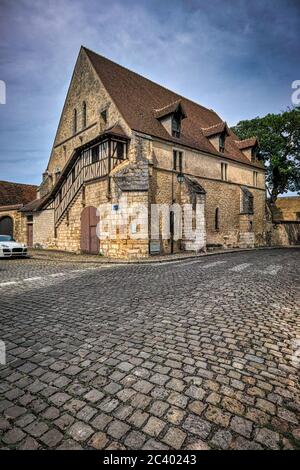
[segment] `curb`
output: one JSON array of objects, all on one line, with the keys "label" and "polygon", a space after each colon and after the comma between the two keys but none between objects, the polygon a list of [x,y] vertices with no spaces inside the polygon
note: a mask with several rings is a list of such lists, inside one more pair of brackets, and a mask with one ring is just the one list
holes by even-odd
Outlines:
[{"label": "curb", "polygon": [[165,258],[155,259],[155,257],[150,259],[140,260],[110,260],[69,260],[57,259],[49,257],[40,256],[32,254],[28,258],[33,259],[48,261],[52,262],[55,261],[59,263],[71,263],[90,264],[113,265],[137,265],[148,264],[169,263],[173,263],[186,260],[197,259],[204,257],[220,255],[225,254],[238,253],[242,252],[281,249],[300,249],[300,245],[295,245],[291,246],[284,246],[264,247],[232,249],[202,253],[194,255],[186,256],[180,256],[176,258],[170,258],[168,254]]}]

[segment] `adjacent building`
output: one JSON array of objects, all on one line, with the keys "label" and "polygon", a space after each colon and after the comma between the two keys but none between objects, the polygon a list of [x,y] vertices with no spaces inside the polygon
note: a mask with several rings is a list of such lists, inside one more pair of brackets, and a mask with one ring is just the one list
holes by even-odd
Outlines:
[{"label": "adjacent building", "polygon": [[37,186],[4,181],[0,181],[0,235],[9,235],[17,239],[31,239],[32,227],[28,228],[25,220],[20,211],[25,205],[36,198]]},{"label": "adjacent building", "polygon": [[[168,253],[192,249],[188,229],[180,240],[174,236],[174,207],[189,204],[198,209],[197,221],[201,228],[201,236],[195,250],[205,250],[207,246],[252,247],[265,244],[265,170],[258,157],[258,142],[255,137],[241,141],[215,112],[177,94],[87,49],[82,46],[77,60],[61,116],[49,161],[34,202],[22,208],[23,218],[33,224],[33,237],[31,241],[34,245],[77,252],[100,253],[106,256],[130,258],[144,257],[158,253]],[[97,237],[97,225],[99,221],[98,206],[108,204],[111,220],[117,217],[122,203],[126,198],[129,223],[113,237]],[[168,239],[162,236],[163,227],[160,222],[158,232],[151,232],[153,203],[171,208]],[[137,223],[132,214],[132,208],[138,204],[148,208],[148,213]],[[100,224],[100,230],[107,230]],[[140,229],[146,224],[147,230]]]}]

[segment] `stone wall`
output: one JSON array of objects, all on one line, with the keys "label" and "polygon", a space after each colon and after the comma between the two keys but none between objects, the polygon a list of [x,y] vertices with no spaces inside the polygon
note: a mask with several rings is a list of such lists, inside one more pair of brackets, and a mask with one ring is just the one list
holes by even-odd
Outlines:
[{"label": "stone wall", "polygon": [[153,141],[153,153],[152,158],[155,167],[162,169],[171,169],[173,166],[173,149],[177,149],[183,151],[183,172],[188,175],[217,180],[221,180],[221,162],[228,164],[227,170],[228,182],[246,186],[250,188],[254,188],[253,183],[253,172],[258,171],[258,182],[257,187],[265,191],[265,170],[231,160],[217,156],[206,154],[202,152],[193,151],[184,147],[172,145],[165,143]]},{"label": "stone wall", "polygon": [[279,197],[276,201],[275,205],[272,206],[273,218],[274,221],[296,221],[300,220],[300,196],[293,196],[289,197]]},{"label": "stone wall", "polygon": [[[129,192],[125,192],[117,199],[112,199],[112,207],[110,215],[110,228],[121,219],[120,211],[122,211],[122,220],[126,221],[125,225],[118,224],[116,230],[111,230],[106,240],[100,240],[100,251],[106,256],[113,258],[138,259],[147,257],[149,253],[148,220],[148,192],[144,191],[133,191]],[[100,234],[102,226],[100,224]],[[102,228],[106,231],[105,227]]]},{"label": "stone wall", "polygon": [[273,223],[271,233],[271,245],[276,246],[300,245],[300,221],[296,222],[278,222]]},{"label": "stone wall", "polygon": [[79,192],[73,201],[69,209],[65,214],[56,229],[56,248],[62,250],[77,252],[80,252],[81,222],[81,215],[82,211],[85,207],[92,206],[96,208],[101,204],[108,202],[107,197],[108,182],[105,180],[95,182],[87,185],[83,188]]},{"label": "stone wall", "polygon": [[[119,123],[127,134],[131,135],[131,131],[117,109],[114,103],[111,99],[93,68],[83,48],[79,55],[61,116],[50,159],[48,165],[48,170],[52,177],[52,184],[56,183],[54,174],[57,167],[62,170],[72,154],[74,149],[94,138],[106,128],[112,127],[114,124]],[[87,108],[87,121],[86,128],[83,127],[82,118],[82,105],[85,101]],[[73,117],[74,109],[77,109],[77,133],[73,134]],[[107,122],[105,123],[101,117],[101,111],[107,108]]]},{"label": "stone wall", "polygon": [[46,210],[39,212],[33,214],[33,247],[38,248],[55,248],[56,244],[54,238],[54,209],[46,209]]},{"label": "stone wall", "polygon": [[[221,180],[221,172],[220,165],[223,159],[194,152],[185,149],[183,156],[183,170],[186,175],[191,175],[197,179],[206,192],[205,212],[207,244],[220,245],[228,247],[264,245],[266,237],[265,216],[265,191],[264,187],[265,177],[263,170],[259,170],[258,187],[253,187],[253,167],[226,160],[228,167],[228,181]],[[173,146],[153,141],[153,151],[152,155],[153,169],[150,186],[151,201],[158,203],[166,203],[171,204],[173,199],[180,203],[180,191],[176,172],[171,171],[173,164]],[[254,213],[251,219],[252,225],[251,230],[245,230],[245,225],[240,223],[241,205],[241,185],[247,187],[254,197]],[[164,252],[169,253],[169,243],[164,243]],[[218,209],[219,224],[216,228],[216,209]]]}]

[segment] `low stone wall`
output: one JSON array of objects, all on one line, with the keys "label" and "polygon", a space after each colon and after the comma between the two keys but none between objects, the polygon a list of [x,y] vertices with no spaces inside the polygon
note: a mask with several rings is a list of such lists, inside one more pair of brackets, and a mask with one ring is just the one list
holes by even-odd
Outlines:
[{"label": "low stone wall", "polygon": [[273,225],[271,235],[271,245],[275,246],[277,245],[281,246],[294,245],[300,245],[300,221],[281,221],[279,222],[273,222]]},{"label": "low stone wall", "polygon": [[54,231],[54,209],[47,209],[40,212],[34,213],[33,220],[33,246],[37,248],[55,248]]}]

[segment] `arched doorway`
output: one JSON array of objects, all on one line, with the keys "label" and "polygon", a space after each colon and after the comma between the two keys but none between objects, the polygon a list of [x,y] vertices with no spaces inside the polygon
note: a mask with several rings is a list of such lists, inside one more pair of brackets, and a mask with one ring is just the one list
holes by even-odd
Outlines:
[{"label": "arched doorway", "polygon": [[13,226],[14,228],[13,219],[9,216],[5,216],[1,218],[0,219],[0,235],[10,235],[12,238],[13,236]]},{"label": "arched doorway", "polygon": [[98,254],[100,249],[99,239],[96,232],[96,229],[99,219],[96,208],[92,206],[89,206],[84,209],[81,214],[81,250],[83,253]]}]

